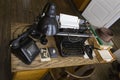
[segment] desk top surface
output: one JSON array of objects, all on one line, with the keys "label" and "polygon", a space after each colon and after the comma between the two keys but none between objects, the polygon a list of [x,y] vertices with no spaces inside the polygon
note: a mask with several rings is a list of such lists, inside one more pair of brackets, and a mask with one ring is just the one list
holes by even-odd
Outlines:
[{"label": "desk top surface", "polygon": [[[40,61],[40,56],[38,55],[33,62],[29,65],[24,64],[24,63],[15,56],[12,54],[11,55],[11,62],[12,66],[11,69],[12,67],[12,72],[20,71],[25,70],[39,69],[50,68],[65,67],[72,66],[76,66],[83,65],[92,64],[99,63],[98,59],[95,57],[94,56],[93,60],[82,58],[84,57],[76,57],[78,56],[74,57],[63,57],[59,56],[56,58],[51,58],[51,61],[43,62]],[[14,33],[14,37],[15,36],[19,35],[24,29],[27,24],[15,24],[11,26],[11,37],[12,37]],[[36,43],[39,47],[40,48],[51,47],[55,47],[57,50],[56,44],[54,38],[55,37],[47,37],[48,41],[47,45],[41,45],[39,41],[36,42]],[[57,51],[58,53],[58,50]]]}]

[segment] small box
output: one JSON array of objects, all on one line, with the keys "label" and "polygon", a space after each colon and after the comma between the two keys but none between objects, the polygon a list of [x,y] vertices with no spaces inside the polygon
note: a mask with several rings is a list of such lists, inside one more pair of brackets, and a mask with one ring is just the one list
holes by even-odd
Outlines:
[{"label": "small box", "polygon": [[59,55],[57,55],[57,50],[53,47],[49,47],[51,48],[48,48],[49,53],[51,58],[55,58]]}]

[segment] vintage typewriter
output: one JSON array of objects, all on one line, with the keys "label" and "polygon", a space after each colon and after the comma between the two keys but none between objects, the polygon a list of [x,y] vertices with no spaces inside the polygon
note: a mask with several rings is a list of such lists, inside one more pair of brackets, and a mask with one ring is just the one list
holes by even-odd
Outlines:
[{"label": "vintage typewriter", "polygon": [[59,24],[59,30],[55,37],[56,43],[59,51],[61,55],[61,56],[65,57],[70,56],[83,56],[86,52],[91,60],[93,58],[92,55],[92,51],[93,47],[90,45],[86,45],[85,42],[88,38],[92,37],[92,35],[89,29],[87,21],[85,20],[80,19],[76,16],[69,15],[63,14],[59,14],[61,15],[57,17],[57,20]]},{"label": "vintage typewriter", "polygon": [[[83,25],[78,29],[59,29],[59,34],[58,32],[57,36],[55,36],[56,43],[59,51],[61,55],[61,56],[65,57],[70,56],[83,56],[85,54],[86,50],[89,50],[87,48],[91,49],[92,51],[92,47],[88,45],[86,47],[85,42],[88,38],[92,37],[92,35],[89,31],[89,28],[87,26]],[[88,51],[86,52],[89,54]],[[92,52],[91,53],[92,55]]]}]

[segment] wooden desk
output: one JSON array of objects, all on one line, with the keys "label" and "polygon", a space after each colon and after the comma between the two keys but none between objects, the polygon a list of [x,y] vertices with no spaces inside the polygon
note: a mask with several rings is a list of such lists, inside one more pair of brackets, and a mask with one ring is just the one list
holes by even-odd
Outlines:
[{"label": "wooden desk", "polygon": [[[12,54],[11,55],[12,57],[11,58],[12,68],[12,72],[20,71],[25,70],[39,69],[48,68],[54,68],[63,67],[74,66],[83,65],[92,64],[99,63],[99,62],[95,56],[93,60],[82,58],[84,57],[64,57],[58,56],[58,58],[52,58],[51,61],[43,62],[40,61],[40,56],[38,55],[32,63],[31,65],[27,65],[25,64],[15,56]],[[21,33],[23,29],[27,24],[14,24],[13,26],[12,24],[11,31],[11,38],[14,32],[15,36]],[[50,47],[56,47],[56,46],[55,42],[54,37],[47,37],[48,41],[47,45],[43,45],[39,43],[41,42],[38,41],[36,42],[39,47],[39,48]]]}]

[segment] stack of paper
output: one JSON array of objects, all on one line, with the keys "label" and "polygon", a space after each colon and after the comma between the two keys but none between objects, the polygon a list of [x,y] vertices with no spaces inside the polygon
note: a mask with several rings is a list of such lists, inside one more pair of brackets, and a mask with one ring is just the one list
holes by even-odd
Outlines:
[{"label": "stack of paper", "polygon": [[100,55],[104,60],[108,62],[112,60],[113,58],[108,50],[98,50],[98,51]]},{"label": "stack of paper", "polygon": [[59,28],[66,28],[79,29],[79,23],[80,19],[76,16],[69,15],[65,14],[60,14],[60,21],[61,27]]}]

